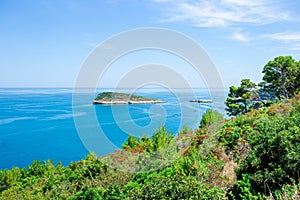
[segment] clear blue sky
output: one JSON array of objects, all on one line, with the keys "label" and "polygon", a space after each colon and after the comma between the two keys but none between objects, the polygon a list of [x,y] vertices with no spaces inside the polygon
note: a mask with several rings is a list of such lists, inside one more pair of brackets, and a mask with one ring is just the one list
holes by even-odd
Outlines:
[{"label": "clear blue sky", "polygon": [[136,28],[151,27],[157,27],[166,28],[178,31],[192,38],[202,46],[215,64],[223,80],[225,86],[236,85],[242,78],[247,77],[256,82],[260,81],[262,68],[270,60],[279,55],[292,55],[296,60],[300,60],[300,1],[280,0],[213,0],[209,1],[195,0],[72,0],[0,0],[0,87],[72,87],[83,62],[96,45],[108,38],[123,31]]}]

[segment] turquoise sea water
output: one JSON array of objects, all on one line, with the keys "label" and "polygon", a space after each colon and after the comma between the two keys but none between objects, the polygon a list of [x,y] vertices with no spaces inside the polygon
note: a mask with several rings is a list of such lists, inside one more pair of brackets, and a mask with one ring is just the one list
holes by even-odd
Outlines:
[{"label": "turquoise sea water", "polygon": [[[78,128],[80,124],[75,125],[74,120],[74,116],[81,119],[85,119],[89,127],[87,130],[94,130],[93,127],[98,125],[104,132],[106,137],[113,144],[114,148],[119,148],[129,134],[139,136],[143,134],[152,135],[153,129],[161,124],[164,125],[175,134],[184,124],[188,124],[193,129],[198,127],[201,116],[207,108],[213,107],[219,111],[223,111],[224,91],[214,91],[212,96],[208,90],[202,89],[195,90],[196,98],[209,99],[213,97],[214,104],[196,104],[188,101],[195,96],[182,90],[175,94],[168,91],[160,90],[153,90],[149,89],[138,91],[138,94],[165,100],[167,103],[152,105],[120,105],[108,106],[94,105],[91,103],[92,99],[78,104],[72,104],[72,95],[73,90],[68,88],[38,88],[25,89],[17,88],[2,88],[0,91],[0,169],[9,168],[14,166],[23,167],[27,167],[34,160],[45,160],[50,159],[56,162],[61,161],[63,165],[67,165],[72,161],[76,161],[81,159],[88,153],[87,146],[82,143],[82,129],[79,134]],[[97,119],[97,124],[89,123],[88,115],[84,108],[90,108],[95,111]],[[106,149],[99,140],[100,151],[96,153],[101,156],[111,152],[112,148]],[[74,112],[73,106],[82,107],[81,112]],[[182,98],[177,98],[179,93]],[[109,91],[109,89],[104,89],[103,91]],[[98,145],[97,141],[92,141]]]}]

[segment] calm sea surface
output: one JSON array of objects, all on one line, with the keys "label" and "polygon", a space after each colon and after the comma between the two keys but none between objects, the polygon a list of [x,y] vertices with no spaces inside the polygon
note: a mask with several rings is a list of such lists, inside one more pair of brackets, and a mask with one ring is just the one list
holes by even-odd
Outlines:
[{"label": "calm sea surface", "polygon": [[[84,108],[91,108],[96,112],[97,124],[87,123],[90,129],[86,130],[92,130],[94,126],[99,126],[104,131],[105,135],[115,148],[120,148],[129,133],[139,137],[143,134],[151,135],[154,129],[160,125],[164,125],[175,134],[185,124],[189,125],[193,129],[198,127],[201,116],[208,108],[212,107],[224,113],[224,91],[210,91],[203,89],[196,89],[194,94],[187,93],[182,89],[175,94],[168,91],[151,89],[145,89],[137,92],[137,94],[156,98],[167,101],[167,103],[151,105],[120,105],[108,106],[94,105],[91,103],[92,99],[78,104],[72,104],[73,89],[38,89],[2,88],[0,91],[0,169],[10,168],[14,166],[23,167],[27,167],[34,160],[46,160],[50,159],[56,162],[60,161],[65,165],[83,158],[88,154],[86,143],[82,143],[82,136],[84,128],[80,130],[80,135],[77,128],[80,127],[80,120],[75,120],[77,124],[75,126],[74,116],[80,119],[84,119],[89,123],[89,119],[84,117],[88,115]],[[188,101],[195,98],[208,99],[213,98],[214,104],[203,104],[191,103]],[[101,156],[113,151],[110,147],[109,150],[104,150],[96,153]],[[74,106],[81,109],[73,109]],[[103,91],[109,91],[109,89],[104,89]]]}]

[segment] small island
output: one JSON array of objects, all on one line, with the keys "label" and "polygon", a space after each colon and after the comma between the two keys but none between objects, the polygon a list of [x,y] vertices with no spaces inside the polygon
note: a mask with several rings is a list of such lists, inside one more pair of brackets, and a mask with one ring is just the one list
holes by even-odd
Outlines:
[{"label": "small island", "polygon": [[165,101],[160,100],[152,98],[130,94],[115,92],[101,92],[103,93],[99,93],[95,99],[93,101],[94,104],[148,104],[161,103],[165,103]]},{"label": "small island", "polygon": [[203,103],[212,103],[213,101],[209,99],[193,99],[195,100],[190,100],[190,102]]}]

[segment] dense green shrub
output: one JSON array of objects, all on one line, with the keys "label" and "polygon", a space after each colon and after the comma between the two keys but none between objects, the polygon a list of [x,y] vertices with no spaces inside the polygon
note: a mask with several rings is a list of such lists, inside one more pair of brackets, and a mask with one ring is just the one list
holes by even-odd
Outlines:
[{"label": "dense green shrub", "polygon": [[[237,184],[233,189],[234,197],[245,199],[258,199],[263,198],[262,194],[266,195],[282,193],[282,186],[298,184],[300,179],[300,116],[299,101],[295,100],[286,102],[285,105],[281,104],[271,106],[267,111],[255,111],[239,117],[225,124],[223,131],[220,138],[223,144],[228,148],[236,147],[238,142],[242,140],[249,146],[249,150],[236,171],[237,179]],[[273,109],[276,108],[290,108],[283,111],[281,109]]]},{"label": "dense green shrub", "polygon": [[257,133],[254,133],[247,137],[251,149],[246,157],[241,164],[237,172],[238,178],[241,178],[243,174],[249,174],[249,178],[252,186],[256,191],[267,194],[271,191],[274,191],[281,188],[284,184],[293,182],[300,178],[300,131],[299,124],[296,124],[293,118],[280,115],[273,116],[269,116],[262,120],[255,123],[254,128]]},{"label": "dense green shrub", "polygon": [[74,195],[71,199],[72,200],[99,200],[104,199],[102,193],[104,192],[100,189],[96,188],[92,188],[85,186],[87,187],[84,187]]},{"label": "dense green shrub", "polygon": [[220,132],[220,136],[219,141],[225,146],[227,150],[231,151],[236,149],[237,147],[238,142],[243,142],[248,139],[247,138],[249,134],[250,136],[254,130],[253,127],[254,122],[263,118],[264,118],[264,113],[261,112],[263,111],[252,111],[252,112],[245,114],[247,115],[238,116],[225,123],[223,127]]},{"label": "dense green shrub", "polygon": [[162,126],[157,129],[156,129],[153,134],[151,138],[145,135],[141,137],[138,138],[131,135],[129,136],[127,140],[122,146],[123,149],[133,152],[141,152],[145,151],[150,152],[156,151],[167,146],[171,141],[175,138],[171,131],[169,131],[164,127]]},{"label": "dense green shrub", "polygon": [[182,128],[182,129],[178,131],[178,135],[182,135],[192,133],[193,132],[192,129],[189,128],[187,124],[185,124]]},{"label": "dense green shrub", "polygon": [[200,122],[200,128],[202,128],[209,125],[220,122],[224,120],[224,116],[217,111],[216,110],[208,109],[203,115]]},{"label": "dense green shrub", "polygon": [[207,183],[199,182],[195,177],[189,176],[173,176],[169,177],[163,176],[158,176],[139,186],[134,186],[128,193],[128,197],[131,199],[191,199],[221,199],[225,197],[225,193],[220,188],[214,187],[213,188]]}]

